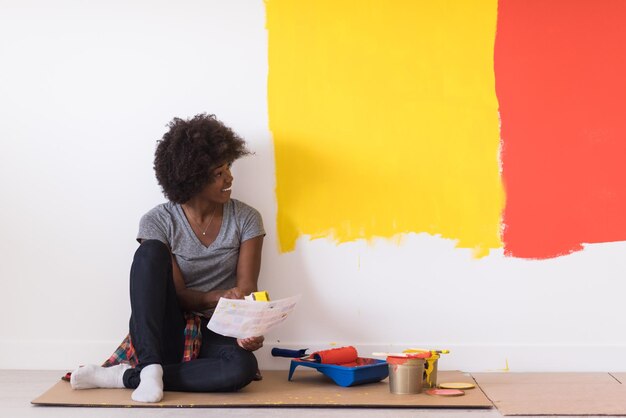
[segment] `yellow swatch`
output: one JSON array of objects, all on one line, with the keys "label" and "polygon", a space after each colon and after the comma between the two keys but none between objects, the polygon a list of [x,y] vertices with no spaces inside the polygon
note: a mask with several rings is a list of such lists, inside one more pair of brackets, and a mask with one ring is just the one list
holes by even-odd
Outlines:
[{"label": "yellow swatch", "polygon": [[377,237],[391,237],[410,232],[424,232],[456,240],[458,247],[474,249],[475,256],[486,255],[491,248],[501,247],[500,220],[504,196],[499,170],[499,122],[494,80],[493,55],[498,1],[456,1],[266,0],[269,53],[268,99],[270,128],[274,137],[279,241],[282,252],[293,250],[298,236],[329,237],[338,242]]},{"label": "yellow swatch", "polygon": [[463,382],[450,382],[448,383],[442,383],[438,385],[439,388],[446,389],[450,389],[469,390],[475,388],[475,385],[471,383]]}]

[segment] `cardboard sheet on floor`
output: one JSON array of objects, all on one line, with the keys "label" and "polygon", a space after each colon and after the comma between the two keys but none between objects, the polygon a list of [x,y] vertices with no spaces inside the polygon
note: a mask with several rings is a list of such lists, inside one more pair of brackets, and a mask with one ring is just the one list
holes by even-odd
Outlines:
[{"label": "cardboard sheet on floor", "polygon": [[[479,389],[468,390],[464,396],[454,397],[443,397],[431,396],[424,393],[413,395],[394,395],[389,393],[389,387],[387,379],[380,382],[350,387],[341,387],[336,385],[327,377],[315,371],[297,370],[294,374],[292,381],[287,380],[288,371],[263,371],[263,381],[253,382],[241,391],[234,393],[197,393],[165,392],[162,402],[155,404],[138,403],[131,400],[131,389],[104,389],[72,390],[68,382],[60,381],[41,396],[31,402],[36,405],[63,406],[119,407],[304,407],[364,407],[403,408],[491,408],[492,404]],[[475,383],[472,377],[464,373],[452,371],[443,371],[438,374],[441,381],[450,381]]]},{"label": "cardboard sheet on floor", "polygon": [[626,384],[626,372],[612,372],[611,375],[621,383],[624,384]]},{"label": "cardboard sheet on floor", "polygon": [[626,385],[620,383],[615,377],[608,373],[473,373],[472,375],[485,393],[503,415],[626,415]]}]

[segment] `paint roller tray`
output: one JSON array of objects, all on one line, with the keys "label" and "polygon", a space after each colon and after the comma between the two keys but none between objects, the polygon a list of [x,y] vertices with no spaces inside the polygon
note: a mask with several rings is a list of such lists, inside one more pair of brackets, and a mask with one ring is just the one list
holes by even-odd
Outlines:
[{"label": "paint roller tray", "polygon": [[288,380],[291,381],[295,369],[299,366],[314,368],[319,372],[332,379],[337,385],[345,387],[369,383],[377,382],[387,377],[389,372],[387,362],[383,360],[358,357],[355,366],[345,366],[333,364],[326,364],[301,360],[292,360],[290,366]]}]

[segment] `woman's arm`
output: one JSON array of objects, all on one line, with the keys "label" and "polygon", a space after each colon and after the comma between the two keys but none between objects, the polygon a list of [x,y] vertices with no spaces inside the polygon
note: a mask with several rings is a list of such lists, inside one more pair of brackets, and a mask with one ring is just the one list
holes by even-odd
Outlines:
[{"label": "woman's arm", "polygon": [[[258,278],[260,271],[263,240],[264,236],[259,236],[245,241],[241,244],[239,257],[237,267],[237,287],[245,296],[257,290]],[[246,350],[253,351],[257,350],[263,346],[264,339],[263,335],[237,340],[238,345]]]},{"label": "woman's arm", "polygon": [[172,254],[173,277],[177,295],[182,309],[186,311],[203,311],[215,307],[221,297],[236,299],[240,299],[249,294],[257,290],[257,283],[260,270],[263,236],[259,236],[245,241],[241,244],[237,266],[237,270],[236,287],[228,290],[217,290],[206,292],[188,289],[185,284],[182,273],[178,265],[174,256]]},{"label": "woman's arm", "polygon": [[257,287],[261,264],[261,257],[263,241],[264,236],[258,236],[243,242],[240,247],[237,269],[236,287],[242,292],[242,295],[247,295],[258,290]]},{"label": "woman's arm", "polygon": [[225,290],[217,290],[206,292],[188,289],[184,281],[182,273],[173,254],[172,255],[173,279],[179,303],[181,307],[184,311],[203,311],[215,307],[219,301],[220,297],[224,297],[234,299],[238,299],[243,297],[237,288]]}]

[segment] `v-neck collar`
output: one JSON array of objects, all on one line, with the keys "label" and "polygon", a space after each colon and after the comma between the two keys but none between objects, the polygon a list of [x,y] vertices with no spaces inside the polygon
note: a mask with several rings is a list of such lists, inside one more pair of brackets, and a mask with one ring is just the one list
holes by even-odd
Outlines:
[{"label": "v-neck collar", "polygon": [[230,198],[224,205],[223,203],[221,226],[220,224],[220,229],[215,239],[207,246],[205,246],[194,232],[189,220],[186,215],[181,205],[177,203],[175,204],[180,216],[182,217],[183,221],[188,233],[192,236],[192,238],[196,243],[200,247],[205,250],[209,250],[213,248],[218,242],[222,240],[225,228],[225,224],[228,220],[230,212],[228,209],[231,202]]}]

